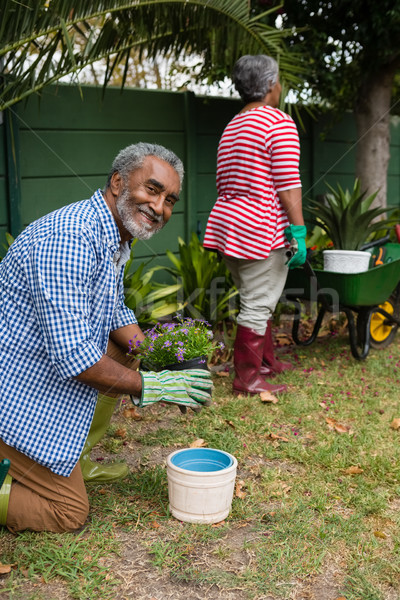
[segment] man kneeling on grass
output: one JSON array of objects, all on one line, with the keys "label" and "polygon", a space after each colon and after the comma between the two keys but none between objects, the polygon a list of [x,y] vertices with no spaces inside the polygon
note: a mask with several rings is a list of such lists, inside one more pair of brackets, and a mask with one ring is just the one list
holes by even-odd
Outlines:
[{"label": "man kneeling on grass", "polygon": [[106,481],[126,475],[126,465],[116,465],[98,473],[89,458],[90,449],[106,430],[118,395],[130,394],[140,406],[161,401],[197,408],[209,402],[211,382],[209,372],[202,370],[157,373],[136,371],[132,367],[132,358],[127,359],[130,339],[144,339],[134,314],[123,303],[123,267],[129,257],[132,238],[146,240],[166,225],[179,198],[183,175],[183,164],[174,153],[158,145],[139,143],[123,149],[115,158],[105,189],[96,191],[90,199],[68,205],[45,216],[28,226],[13,243],[0,266],[0,373],[0,457],[11,460],[9,473],[0,490],[0,523],[13,532],[25,530],[61,532],[77,530],[85,522],[89,509],[84,480]]}]

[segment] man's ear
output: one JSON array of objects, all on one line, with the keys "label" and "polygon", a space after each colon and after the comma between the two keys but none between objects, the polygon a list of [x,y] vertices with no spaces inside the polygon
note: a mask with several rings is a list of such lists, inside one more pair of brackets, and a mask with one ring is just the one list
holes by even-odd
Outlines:
[{"label": "man's ear", "polygon": [[111,191],[114,196],[118,196],[120,193],[122,185],[122,179],[119,173],[115,172],[116,173],[113,173],[110,180],[110,184],[109,186]]}]

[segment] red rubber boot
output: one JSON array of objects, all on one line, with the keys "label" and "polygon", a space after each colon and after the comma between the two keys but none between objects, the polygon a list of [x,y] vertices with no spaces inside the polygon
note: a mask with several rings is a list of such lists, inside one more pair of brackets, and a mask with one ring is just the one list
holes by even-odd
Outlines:
[{"label": "red rubber boot", "polygon": [[260,372],[264,343],[264,336],[249,328],[238,325],[234,349],[234,358],[235,378],[233,384],[233,391],[236,395],[241,394],[247,394],[254,395],[266,391],[275,394],[286,391],[286,386],[282,384],[269,384],[261,377]]},{"label": "red rubber boot", "polygon": [[269,319],[264,337],[264,344],[262,358],[262,364],[260,370],[260,375],[264,377],[268,377],[283,373],[285,371],[289,371],[295,368],[291,363],[278,361],[275,357],[274,353],[274,349],[272,335],[271,322]]}]

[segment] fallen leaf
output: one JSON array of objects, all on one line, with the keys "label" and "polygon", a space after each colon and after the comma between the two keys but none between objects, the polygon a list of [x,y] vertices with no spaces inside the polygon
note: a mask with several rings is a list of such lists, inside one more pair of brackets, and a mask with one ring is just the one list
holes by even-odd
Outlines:
[{"label": "fallen leaf", "polygon": [[384,532],[380,531],[374,531],[374,536],[378,538],[385,539],[388,537]]},{"label": "fallen leaf", "polygon": [[292,345],[292,341],[290,337],[287,334],[283,333],[277,333],[275,336],[276,341],[282,346]]},{"label": "fallen leaf", "polygon": [[347,600],[345,597],[341,596],[339,597],[338,597],[334,600]]},{"label": "fallen leaf", "polygon": [[396,430],[400,428],[400,418],[394,418],[390,426],[392,429]]},{"label": "fallen leaf", "polygon": [[11,572],[11,565],[9,564],[4,564],[0,563],[0,574],[5,574]]},{"label": "fallen leaf", "polygon": [[159,528],[160,526],[160,524],[156,521],[155,520],[151,522],[150,525],[153,528]]},{"label": "fallen leaf", "polygon": [[217,374],[216,375],[220,377],[229,377],[229,373],[225,371],[219,371],[215,373]]},{"label": "fallen leaf", "polygon": [[125,408],[122,413],[125,418],[137,420],[141,420],[143,418],[142,417],[135,407],[131,407],[129,408]]},{"label": "fallen leaf", "polygon": [[354,433],[352,429],[348,426],[344,424],[338,423],[335,419],[326,417],[326,419],[325,419],[329,429],[336,431],[338,433],[348,433],[350,436]]},{"label": "fallen leaf", "polygon": [[115,436],[120,438],[123,439],[126,437],[127,433],[125,428],[118,428],[115,432]]},{"label": "fallen leaf", "polygon": [[274,433],[270,433],[267,437],[272,440],[282,441],[286,442],[289,442],[289,439],[285,437]]},{"label": "fallen leaf", "polygon": [[198,438],[200,439],[197,439],[188,446],[191,448],[200,448],[208,446],[207,445],[207,441],[206,443],[204,439]]},{"label": "fallen leaf", "polygon": [[361,467],[357,466],[351,466],[343,471],[345,472],[343,473],[351,475],[356,474],[360,474],[364,472],[364,471]]},{"label": "fallen leaf", "polygon": [[247,493],[242,490],[242,489],[245,485],[244,481],[240,480],[238,482],[237,480],[235,491],[235,496],[241,499],[243,499],[246,497]]},{"label": "fallen leaf", "polygon": [[232,421],[225,420],[225,423],[231,427],[231,428],[236,429],[236,427]]},{"label": "fallen leaf", "polygon": [[278,403],[278,398],[269,392],[267,391],[265,391],[260,393],[260,397],[262,402],[267,403],[271,403],[275,404]]},{"label": "fallen leaf", "polygon": [[217,523],[212,524],[213,529],[214,528],[218,528],[221,527],[225,525],[225,520],[222,521]]}]

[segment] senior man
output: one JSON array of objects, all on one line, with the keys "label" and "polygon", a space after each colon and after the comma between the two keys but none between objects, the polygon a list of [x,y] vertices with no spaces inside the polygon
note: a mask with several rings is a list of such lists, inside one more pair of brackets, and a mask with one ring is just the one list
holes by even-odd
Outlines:
[{"label": "senior man", "polygon": [[45,216],[28,226],[13,243],[0,266],[0,328],[2,343],[0,349],[0,457],[11,460],[10,471],[0,491],[0,522],[14,532],[25,530],[61,532],[75,530],[82,526],[88,515],[88,501],[79,460],[89,433],[97,401],[104,405],[97,416],[102,433],[107,426],[118,395],[130,394],[141,407],[160,400],[198,409],[209,400],[210,375],[204,370],[152,373],[143,373],[130,368],[126,356],[131,338],[144,339],[133,312],[124,305],[123,288],[123,267],[129,256],[130,241],[134,238],[148,239],[168,222],[179,196],[183,175],[183,165],[176,155],[162,146],[140,143],[123,148],[115,159],[104,191],[97,190],[90,199],[64,207]]}]

